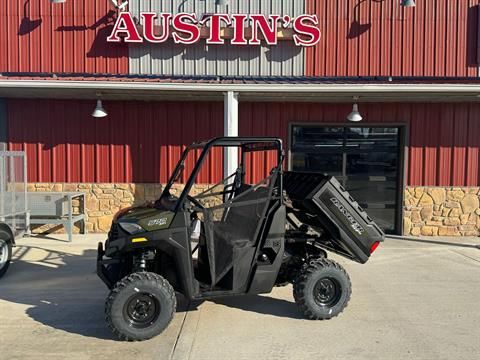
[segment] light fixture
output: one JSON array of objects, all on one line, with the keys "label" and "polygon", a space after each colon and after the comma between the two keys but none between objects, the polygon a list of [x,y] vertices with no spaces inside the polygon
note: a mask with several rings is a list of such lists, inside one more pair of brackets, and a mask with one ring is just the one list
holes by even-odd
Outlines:
[{"label": "light fixture", "polygon": [[352,112],[348,114],[347,119],[348,121],[353,122],[360,122],[364,119],[363,118],[359,111],[358,104],[357,102],[359,98],[357,97],[354,98],[355,103],[353,105]]},{"label": "light fixture", "polygon": [[107,116],[108,114],[104,108],[103,107],[102,100],[98,99],[97,102],[96,107],[92,113],[91,116],[95,118],[102,118]]},{"label": "light fixture", "polygon": [[215,3],[217,6],[221,6],[226,5],[228,4],[228,0],[216,0]]},{"label": "light fixture", "polygon": [[401,0],[401,6],[408,7],[415,7],[416,5],[414,0]]},{"label": "light fixture", "polygon": [[121,0],[120,4],[118,0],[110,0],[115,8],[119,10],[124,10],[124,8],[128,5],[128,1],[125,1]]},{"label": "light fixture", "polygon": [[[127,5],[128,5],[128,1],[123,1],[119,3],[119,0],[110,0],[114,7],[118,10],[124,10]],[[57,4],[64,3],[67,1],[65,0],[51,0],[49,1],[53,4]],[[223,0],[225,1],[227,0]],[[218,3],[218,0],[217,1]]]}]

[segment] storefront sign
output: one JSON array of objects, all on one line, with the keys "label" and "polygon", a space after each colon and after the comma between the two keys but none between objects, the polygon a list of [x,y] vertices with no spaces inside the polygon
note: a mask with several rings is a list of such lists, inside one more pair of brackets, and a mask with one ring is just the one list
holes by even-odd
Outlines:
[{"label": "storefront sign", "polygon": [[141,12],[139,22],[130,12],[121,12],[118,17],[111,34],[107,39],[108,42],[121,42],[123,38],[125,42],[136,43],[163,43],[172,37],[175,43],[189,45],[194,44],[206,37],[206,44],[223,45],[228,38],[233,45],[261,45],[263,39],[267,45],[277,45],[279,40],[292,40],[296,46],[314,46],[320,41],[321,33],[317,15],[301,15],[294,18],[288,16],[253,14],[249,15],[243,14],[211,14],[205,15],[199,20],[196,14],[182,13],[181,14]]}]

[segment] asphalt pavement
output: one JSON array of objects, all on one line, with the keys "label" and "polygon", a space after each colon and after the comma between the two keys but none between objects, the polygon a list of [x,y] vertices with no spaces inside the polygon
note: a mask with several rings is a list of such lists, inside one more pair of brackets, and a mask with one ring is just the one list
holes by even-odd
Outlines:
[{"label": "asphalt pavement", "polygon": [[349,272],[353,285],[353,294],[348,308],[339,317],[329,321],[310,321],[302,318],[293,301],[291,286],[276,289],[269,295],[230,298],[189,305],[180,299],[181,306],[169,328],[160,336],[147,342],[131,343],[117,341],[106,326],[104,319],[104,301],[109,292],[94,272],[97,242],[104,237],[100,235],[77,235],[72,243],[67,243],[64,237],[55,234],[55,238],[26,238],[19,240],[14,253],[15,260],[6,276],[0,282],[0,359],[196,359],[344,359],[475,359],[480,357],[480,285],[480,258],[479,239],[433,239],[387,240],[365,266],[337,258]]}]

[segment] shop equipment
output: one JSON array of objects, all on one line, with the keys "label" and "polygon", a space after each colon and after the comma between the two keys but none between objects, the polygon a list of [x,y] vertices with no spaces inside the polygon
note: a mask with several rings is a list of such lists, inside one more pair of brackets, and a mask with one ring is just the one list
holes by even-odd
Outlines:
[{"label": "shop equipment", "polygon": [[[80,223],[80,232],[86,235],[85,216],[85,193],[81,192],[29,192],[28,197],[30,216],[30,224],[41,225],[60,225],[64,227],[68,235],[68,241],[72,242],[74,224]],[[74,213],[73,201],[77,200],[79,205],[78,212]]]},{"label": "shop equipment", "polygon": [[26,157],[24,152],[10,151],[0,151],[0,278],[5,275],[11,262],[12,254],[12,250],[15,244],[15,239],[24,235],[27,231],[29,227],[29,218],[27,194],[27,172]]}]

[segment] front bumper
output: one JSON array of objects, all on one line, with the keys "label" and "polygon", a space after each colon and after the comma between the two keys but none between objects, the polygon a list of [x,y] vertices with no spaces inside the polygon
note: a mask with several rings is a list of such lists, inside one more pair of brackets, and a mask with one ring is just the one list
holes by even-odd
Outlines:
[{"label": "front bumper", "polygon": [[104,259],[105,252],[103,248],[103,244],[101,242],[98,244],[97,257],[97,268],[96,270],[99,277],[105,284],[111,290],[114,286],[116,281],[114,279],[111,273],[108,269],[109,265],[118,264],[121,260],[113,259]]}]

